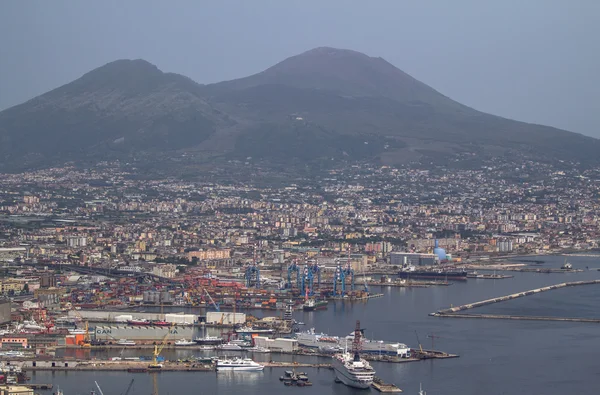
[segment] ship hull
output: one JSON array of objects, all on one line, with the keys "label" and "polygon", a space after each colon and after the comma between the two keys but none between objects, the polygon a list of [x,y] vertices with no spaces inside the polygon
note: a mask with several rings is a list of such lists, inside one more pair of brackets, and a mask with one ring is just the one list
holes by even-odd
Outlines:
[{"label": "ship hull", "polygon": [[371,387],[372,381],[359,381],[347,371],[345,367],[338,361],[334,361],[333,365],[336,375],[337,379],[345,385],[353,388],[362,389],[368,389]]},{"label": "ship hull", "polygon": [[324,310],[327,309],[327,304],[326,302],[324,303],[317,303],[311,306],[305,305],[303,306],[303,310],[306,311]]},{"label": "ship hull", "polygon": [[216,369],[218,371],[261,371],[265,368],[262,366],[217,366]]}]

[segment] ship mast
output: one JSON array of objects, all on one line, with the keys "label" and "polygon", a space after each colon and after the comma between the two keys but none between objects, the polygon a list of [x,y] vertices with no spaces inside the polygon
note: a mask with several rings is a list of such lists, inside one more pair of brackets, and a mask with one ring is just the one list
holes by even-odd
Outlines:
[{"label": "ship mast", "polygon": [[354,355],[354,361],[359,361],[360,359],[360,353],[362,344],[361,341],[361,333],[360,322],[358,319],[356,322],[356,326],[354,334],[354,337],[352,345],[352,352]]}]

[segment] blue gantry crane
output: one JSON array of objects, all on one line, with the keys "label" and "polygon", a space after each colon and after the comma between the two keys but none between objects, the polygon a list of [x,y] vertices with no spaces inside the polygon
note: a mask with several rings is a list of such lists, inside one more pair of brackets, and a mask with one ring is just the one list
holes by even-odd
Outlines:
[{"label": "blue gantry crane", "polygon": [[293,261],[291,265],[288,266],[287,283],[287,288],[292,288],[292,276],[294,272],[296,275],[296,282],[297,288],[301,289],[300,288],[300,284],[301,278],[300,273],[300,269],[299,265],[297,265],[296,261]]},{"label": "blue gantry crane", "polygon": [[248,266],[245,271],[246,286],[249,288],[252,286],[253,280],[254,282],[254,286],[257,288],[261,287],[260,286],[260,271],[255,263],[252,265]]}]

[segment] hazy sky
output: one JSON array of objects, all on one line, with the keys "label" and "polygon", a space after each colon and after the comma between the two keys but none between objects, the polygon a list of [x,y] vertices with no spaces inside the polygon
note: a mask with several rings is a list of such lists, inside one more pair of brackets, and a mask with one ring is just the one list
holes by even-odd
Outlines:
[{"label": "hazy sky", "polygon": [[546,124],[600,138],[600,0],[521,0],[357,1],[345,0],[313,1],[272,0],[218,1],[183,0],[163,1],[138,0],[64,1],[0,1],[0,109],[7,108],[77,78],[87,71],[119,58],[144,58],[163,70],[184,74],[203,84],[245,76],[262,70],[285,58],[318,46],[329,46],[352,49],[383,58],[451,98],[480,110],[515,119]]}]

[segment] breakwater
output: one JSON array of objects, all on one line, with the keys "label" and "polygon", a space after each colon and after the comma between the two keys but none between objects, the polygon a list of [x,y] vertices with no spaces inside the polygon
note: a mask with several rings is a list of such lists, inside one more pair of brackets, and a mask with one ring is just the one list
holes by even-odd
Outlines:
[{"label": "breakwater", "polygon": [[[516,316],[507,316],[497,315],[477,314],[479,315],[463,313],[464,311],[492,304],[506,301],[548,291],[569,287],[588,285],[600,284],[600,280],[591,280],[587,281],[582,281],[562,283],[545,287],[535,289],[504,296],[481,301],[441,310],[430,314],[430,316],[443,317],[468,318],[497,318],[512,319],[509,317],[518,317]],[[583,319],[574,318],[570,319],[560,318],[553,319],[552,317],[537,317],[538,321],[544,318],[548,320],[576,321],[575,320],[584,322]],[[525,319],[523,318],[512,318],[515,319]]]}]

